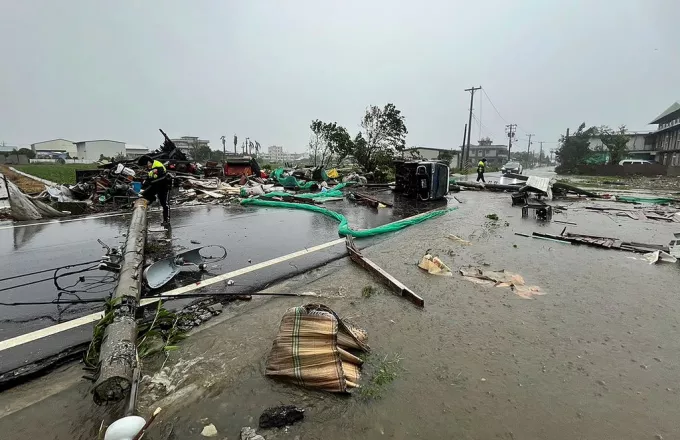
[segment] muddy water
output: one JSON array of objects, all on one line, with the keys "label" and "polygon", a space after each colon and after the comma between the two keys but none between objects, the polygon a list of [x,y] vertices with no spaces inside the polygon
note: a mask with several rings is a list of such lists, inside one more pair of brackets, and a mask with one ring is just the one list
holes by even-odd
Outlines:
[{"label": "muddy water", "polygon": [[[213,423],[222,437],[236,438],[241,426],[255,426],[264,407],[281,404],[297,404],[308,409],[305,422],[285,430],[264,431],[267,438],[335,439],[356,438],[568,439],[581,438],[605,439],[676,438],[680,432],[675,410],[678,400],[677,378],[679,361],[677,281],[680,267],[670,264],[650,265],[630,253],[568,245],[514,236],[514,232],[544,231],[558,233],[565,225],[540,225],[532,219],[521,219],[519,209],[510,207],[508,194],[459,193],[464,204],[454,213],[396,234],[365,249],[365,254],[425,298],[426,307],[422,310],[386,291],[364,299],[360,289],[375,282],[368,274],[342,260],[277,286],[276,290],[314,290],[327,293],[323,302],[368,331],[374,354],[379,357],[400,354],[402,371],[375,401],[318,393],[264,379],[264,361],[284,309],[304,301],[285,298],[258,300],[243,306],[228,319],[192,336],[167,367],[179,391],[156,403],[167,408],[151,438],[197,439],[204,424]],[[483,264],[492,269],[505,269],[522,274],[527,283],[540,286],[547,294],[534,300],[524,300],[508,290],[474,285],[455,275],[449,278],[424,275],[414,264],[428,248],[452,267]],[[644,242],[666,243],[678,226],[608,216],[583,210],[576,202],[554,219],[576,222],[571,231]],[[461,246],[445,238],[450,232],[472,241],[472,246]],[[145,398],[145,404],[164,396],[150,389]],[[490,223],[484,216],[495,212],[501,220]]]}]

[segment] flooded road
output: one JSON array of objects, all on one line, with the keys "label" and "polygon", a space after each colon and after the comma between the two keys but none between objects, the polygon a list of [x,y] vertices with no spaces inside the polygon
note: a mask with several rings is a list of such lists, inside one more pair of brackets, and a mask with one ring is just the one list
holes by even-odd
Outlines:
[{"label": "flooded road", "polygon": [[[164,409],[148,437],[155,440],[198,439],[205,424],[214,423],[220,438],[237,438],[242,426],[256,427],[259,415],[268,407],[286,403],[306,408],[305,421],[287,429],[262,431],[267,439],[306,439],[385,438],[472,439],[677,438],[680,432],[675,410],[680,392],[677,381],[680,352],[677,284],[680,268],[677,264],[650,265],[638,254],[538,240],[514,235],[536,231],[558,234],[566,225],[569,232],[614,237],[629,241],[666,244],[679,228],[676,223],[637,220],[586,210],[586,201],[560,201],[567,209],[553,218],[577,224],[540,223],[532,218],[522,219],[520,207],[511,207],[509,194],[463,190],[448,202],[458,210],[435,219],[371,241],[357,240],[363,253],[426,300],[424,310],[382,288],[372,276],[343,258],[311,270],[322,259],[344,254],[342,245],[282,270],[302,274],[268,287],[271,292],[315,291],[325,296],[320,301],[368,332],[372,355],[367,359],[365,385],[382,359],[400,359],[394,381],[383,386],[375,396],[335,396],[269,380],[264,377],[264,364],[285,309],[305,303],[304,298],[262,298],[229,304],[222,315],[195,332],[172,353],[162,373],[148,364],[139,408],[145,415],[160,405]],[[189,239],[211,244],[227,238],[212,232],[226,221],[243,229],[229,238],[239,249],[250,246],[249,237],[276,241],[282,233],[302,245],[337,238],[337,223],[318,214],[281,209],[211,207],[194,229],[179,218],[173,232],[177,245],[190,247]],[[57,407],[51,426],[55,438],[91,439],[103,417],[78,403],[79,412],[58,409],[63,395],[0,419],[0,430],[17,434],[9,438],[39,438],[43,430],[24,421]],[[461,278],[456,269],[470,265],[522,274],[528,285],[537,285],[547,294],[527,301],[506,288],[480,286]],[[439,256],[454,272],[453,277],[438,277],[423,272],[415,265],[426,251]],[[377,224],[391,220],[390,210],[346,209],[351,223]],[[250,255],[230,253],[218,271],[239,266]],[[84,381],[66,401],[89,399]],[[452,233],[471,242],[467,247],[447,238]],[[361,293],[365,286],[375,286],[377,293],[367,298]],[[267,278],[236,281],[251,287]],[[271,244],[272,254],[287,251],[282,244]],[[267,233],[259,223],[280,225]],[[297,227],[315,232],[298,238]],[[253,262],[265,251],[258,247]],[[486,218],[496,213],[497,221]]]},{"label": "flooded road", "polygon": [[[454,213],[400,232],[365,249],[363,253],[426,299],[424,311],[379,287],[374,278],[343,260],[288,281],[276,289],[329,292],[324,303],[368,332],[374,358],[401,357],[397,378],[374,399],[334,396],[268,380],[264,376],[264,363],[284,311],[303,300],[279,298],[254,303],[228,320],[196,334],[176,354],[169,371],[181,391],[181,410],[172,396],[157,403],[168,409],[151,438],[162,439],[171,429],[175,438],[199,438],[203,425],[213,423],[223,437],[237,437],[241,426],[256,426],[259,415],[266,407],[282,404],[297,404],[307,409],[305,422],[287,429],[261,432],[268,438],[333,439],[356,438],[566,439],[581,438],[676,438],[680,431],[674,409],[680,391],[677,385],[680,345],[676,337],[680,304],[676,286],[680,268],[672,264],[650,265],[637,254],[550,242],[516,236],[514,232],[560,232],[565,225],[537,223],[534,219],[521,219],[520,209],[510,207],[509,195],[469,191],[456,195],[464,202]],[[618,218],[584,210],[576,201],[554,219],[576,222],[567,230],[587,234],[612,236],[627,240],[665,244],[678,228],[673,224]],[[455,274],[452,278],[427,275],[415,266],[428,249],[452,268],[471,265],[520,273],[530,285],[538,285],[547,294],[532,300],[523,299],[507,289],[475,285]],[[378,287],[380,293],[365,299],[360,292],[366,284]],[[472,241],[472,246],[461,246],[445,237],[451,233]],[[500,216],[496,223],[485,218],[492,212]]]}]

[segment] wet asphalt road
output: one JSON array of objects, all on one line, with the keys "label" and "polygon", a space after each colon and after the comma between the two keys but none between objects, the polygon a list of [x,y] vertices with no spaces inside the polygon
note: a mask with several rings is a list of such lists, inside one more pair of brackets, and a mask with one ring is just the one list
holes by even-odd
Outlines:
[{"label": "wet asphalt road", "polygon": [[[223,245],[227,250],[227,259],[209,266],[206,272],[185,271],[158,291],[167,290],[336,239],[338,223],[331,218],[310,212],[257,207],[245,207],[236,204],[228,206],[216,205],[181,207],[173,210],[171,231],[148,233],[147,243],[171,248],[177,253],[205,245]],[[104,252],[97,238],[112,246],[121,246],[124,242],[130,215],[115,215],[106,217],[64,222],[39,222],[0,226],[0,256],[3,262],[3,278],[98,259]],[[101,310],[101,303],[67,305],[0,306],[0,341]],[[210,291],[236,293],[253,291],[279,279],[291,276],[345,255],[344,247],[338,246],[239,277],[231,287],[223,284],[213,286]],[[55,354],[70,346],[89,341],[92,327],[87,325],[5,351],[0,357],[0,374],[35,360]],[[445,201],[430,203],[408,203],[393,209],[374,209],[345,200],[327,203],[327,208],[343,213],[355,229],[371,228],[424,211],[445,206]],[[0,282],[0,289],[40,280],[46,281],[0,292],[0,302],[51,301],[56,299],[58,291],[53,282],[53,272],[44,273]],[[88,287],[93,290],[61,297],[65,299],[94,299],[107,297],[115,286],[115,281],[108,272],[94,270],[83,274],[76,274],[59,280],[60,286],[69,286],[77,282],[79,276],[85,275],[87,283],[102,282]],[[154,210],[149,217],[149,231],[159,231],[160,213]],[[377,198],[393,199],[390,191],[369,191]],[[173,302],[181,306],[189,300]]]}]

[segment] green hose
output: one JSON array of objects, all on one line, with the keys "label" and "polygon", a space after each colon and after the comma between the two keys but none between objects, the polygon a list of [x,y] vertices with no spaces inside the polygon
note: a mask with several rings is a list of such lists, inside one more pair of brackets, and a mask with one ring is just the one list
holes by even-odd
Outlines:
[{"label": "green hose", "polygon": [[427,220],[441,216],[451,211],[457,208],[450,208],[426,212],[416,216],[390,223],[374,228],[362,230],[354,230],[349,227],[348,221],[345,216],[337,212],[318,206],[307,204],[301,204],[268,200],[264,200],[257,198],[241,199],[241,205],[249,205],[307,210],[323,214],[334,219],[339,222],[338,232],[340,237],[349,236],[360,238],[369,237],[400,230],[406,227],[420,223]]}]

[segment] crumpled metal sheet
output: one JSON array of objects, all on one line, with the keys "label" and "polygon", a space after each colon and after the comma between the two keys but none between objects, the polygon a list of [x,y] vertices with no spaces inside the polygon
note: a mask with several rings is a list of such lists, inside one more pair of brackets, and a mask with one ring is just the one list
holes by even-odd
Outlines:
[{"label": "crumpled metal sheet", "polygon": [[551,178],[534,176],[529,176],[529,177],[526,183],[526,186],[536,189],[543,192],[547,194],[549,199],[551,200],[553,196],[552,195],[552,189]]}]

